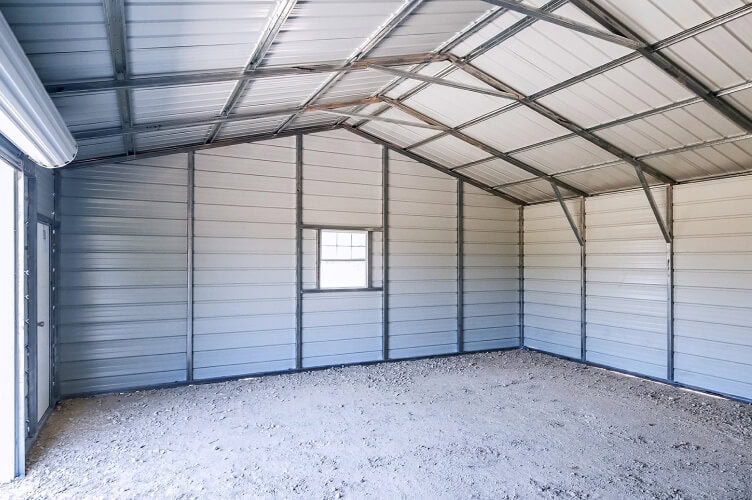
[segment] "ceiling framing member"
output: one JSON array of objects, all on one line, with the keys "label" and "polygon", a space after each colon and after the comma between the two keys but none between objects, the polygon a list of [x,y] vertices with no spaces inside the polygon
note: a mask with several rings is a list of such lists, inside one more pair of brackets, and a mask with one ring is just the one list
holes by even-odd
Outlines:
[{"label": "ceiling framing member", "polygon": [[[243,74],[251,73],[256,70],[264,58],[296,4],[298,0],[279,0],[272,14],[265,27],[261,37],[254,48],[251,54],[248,62],[243,70]],[[248,80],[238,80],[222,108],[219,117],[228,117],[242,96],[248,85]],[[217,137],[222,127],[222,123],[217,123],[213,127],[207,137],[206,142],[213,142]]]},{"label": "ceiling framing member", "polygon": [[[126,26],[124,0],[103,0],[103,7],[106,19],[106,29],[110,50],[110,54],[116,80],[120,82],[128,80],[127,50],[126,41]],[[132,124],[132,109],[130,91],[126,88],[121,88],[116,91],[121,126],[128,129]],[[123,140],[126,153],[135,153],[135,142],[133,136],[125,135]]]},{"label": "ceiling framing member", "polygon": [[464,142],[482,150],[493,156],[498,158],[526,172],[550,182],[579,196],[588,196],[586,193],[518,159],[508,155],[482,142],[448,126],[412,108],[397,100],[386,97],[381,97],[384,102],[407,114],[427,123],[445,128],[448,134]]},{"label": "ceiling framing member", "polygon": [[[426,0],[407,0],[400,7],[375,33],[371,34],[355,52],[348,57],[343,66],[348,66],[361,60],[382,41],[401,23]],[[326,93],[331,87],[343,77],[346,72],[340,72],[329,77],[309,96],[303,104],[303,107],[313,103],[320,97]],[[277,132],[281,132],[299,116],[298,114],[293,114],[283,123],[277,128]]]},{"label": "ceiling framing member", "polygon": [[339,127],[356,135],[375,143],[386,147],[413,160],[426,165],[454,178],[459,179],[492,195],[502,198],[515,204],[523,206],[528,204],[527,203],[513,196],[499,190],[493,189],[486,185],[476,180],[453,171],[446,167],[431,160],[374,135],[348,124]]}]

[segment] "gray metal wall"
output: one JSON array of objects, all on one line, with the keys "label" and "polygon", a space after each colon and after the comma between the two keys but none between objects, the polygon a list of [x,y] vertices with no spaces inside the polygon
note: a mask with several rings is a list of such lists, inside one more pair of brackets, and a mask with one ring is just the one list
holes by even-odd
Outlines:
[{"label": "gray metal wall", "polygon": [[520,297],[519,236],[519,207],[472,186],[464,185],[463,234],[463,311],[464,351],[471,351],[515,347],[520,345],[519,316]]},{"label": "gray metal wall", "polygon": [[196,379],[218,378],[295,368],[296,218],[296,157],[294,137],[208,150],[195,153],[194,273],[193,374]]},{"label": "gray metal wall", "polygon": [[[587,326],[586,357],[588,361],[659,378],[667,375],[668,248],[643,191],[633,191],[614,195],[586,199],[586,282]],[[655,188],[653,193],[662,213],[666,214],[666,188]]]},{"label": "gray metal wall", "polygon": [[395,154],[390,154],[389,167],[389,239],[388,243],[389,261],[389,356],[394,359],[451,353],[457,350],[457,181],[431,168]]},{"label": "gray metal wall", "polygon": [[[62,395],[116,390],[197,379],[221,378],[295,369],[296,363],[296,147],[294,137],[196,152],[193,156],[183,155],[62,171],[62,270],[60,303]],[[383,360],[383,271],[382,267],[383,149],[343,130],[306,136],[302,140],[302,221],[304,225],[371,227],[373,231],[373,290],[302,294],[302,368]],[[458,233],[457,181],[409,159],[392,155],[389,168],[390,272],[389,357],[400,358],[449,353],[458,351]],[[517,285],[518,207],[466,185],[464,216],[464,350],[481,350],[518,345]],[[303,229],[303,289],[315,286],[316,251],[315,229]],[[188,199],[193,199],[193,220],[189,216]]]},{"label": "gray metal wall", "polygon": [[60,313],[59,362],[61,395],[175,382],[186,379],[187,239],[187,163],[185,155],[174,155],[135,162],[61,171],[61,266],[59,304]]},{"label": "gray metal wall", "polygon": [[[382,147],[344,131],[334,131],[303,136],[303,223],[311,225],[368,227],[377,228],[382,225]],[[382,291],[327,292],[326,293],[305,293],[303,300],[303,367],[311,367],[382,360]],[[315,288],[317,254],[315,230],[305,230],[304,235],[304,289]],[[374,245],[377,250],[373,259],[376,264],[374,287],[381,287],[381,233],[375,233]]]},{"label": "gray metal wall", "polygon": [[[556,203],[548,203],[524,208],[524,346],[568,357],[581,358],[581,249],[560,205]],[[581,200],[567,201],[570,212],[580,225]]]},{"label": "gray metal wall", "polygon": [[675,267],[675,379],[682,383],[723,393],[752,399],[752,177],[742,177],[675,187],[674,195]]}]

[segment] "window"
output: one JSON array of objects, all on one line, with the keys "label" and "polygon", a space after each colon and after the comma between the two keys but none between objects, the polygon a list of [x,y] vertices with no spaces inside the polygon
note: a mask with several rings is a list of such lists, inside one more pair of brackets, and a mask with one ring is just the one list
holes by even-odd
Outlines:
[{"label": "window", "polygon": [[368,258],[368,231],[344,231],[322,230],[320,231],[319,248],[319,288],[324,289],[347,288],[367,288],[369,279]]}]

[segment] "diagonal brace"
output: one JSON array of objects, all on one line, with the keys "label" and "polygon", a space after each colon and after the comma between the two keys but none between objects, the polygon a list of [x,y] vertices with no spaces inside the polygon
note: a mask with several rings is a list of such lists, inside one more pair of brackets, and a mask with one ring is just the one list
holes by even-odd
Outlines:
[{"label": "diagonal brace", "polygon": [[552,182],[551,185],[553,189],[555,195],[557,199],[578,242],[582,248],[585,244],[579,228],[571,213],[568,208],[559,188],[556,184]]}]

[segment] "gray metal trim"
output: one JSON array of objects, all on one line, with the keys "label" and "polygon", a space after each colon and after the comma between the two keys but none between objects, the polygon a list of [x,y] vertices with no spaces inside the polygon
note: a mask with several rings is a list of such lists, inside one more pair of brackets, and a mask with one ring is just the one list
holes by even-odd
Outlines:
[{"label": "gray metal trim", "polygon": [[193,346],[194,324],[194,248],[195,194],[195,152],[189,152],[187,158],[188,162],[187,167],[187,278],[187,301],[186,324],[186,378],[189,382],[193,380],[193,354],[194,350]]},{"label": "gray metal trim", "polygon": [[519,237],[518,247],[519,287],[518,285],[519,317],[519,343],[521,348],[524,347],[524,307],[525,303],[524,290],[525,290],[524,283],[525,256],[524,249],[524,235],[525,231],[524,220],[524,207],[520,205],[518,214],[519,222],[518,239]]},{"label": "gray metal trim", "polygon": [[372,252],[373,244],[373,232],[368,230],[367,235],[366,249],[367,263],[367,288],[372,290],[373,286],[373,256]]},{"label": "gray metal trim", "polygon": [[61,297],[59,287],[60,287],[61,267],[61,228],[62,214],[61,210],[62,192],[62,177],[60,172],[56,170],[53,173],[53,198],[54,202],[53,215],[52,246],[53,244],[52,292],[50,298],[51,307],[52,343],[52,357],[53,361],[51,373],[52,388],[51,392],[53,403],[56,403],[60,399],[59,388],[59,370],[60,358],[59,354],[60,336],[60,319],[59,314]]},{"label": "gray metal trim", "polygon": [[642,170],[638,166],[634,166],[635,170],[640,182],[642,188],[648,200],[651,209],[655,217],[666,243],[671,243],[673,239],[671,231],[667,226],[665,221],[663,219],[652,192],[649,183],[648,183]]},{"label": "gray metal trim", "polygon": [[461,353],[464,352],[464,184],[462,180],[458,178],[457,183],[457,285],[457,352]]},{"label": "gray metal trim", "polygon": [[444,124],[414,109],[409,107],[400,101],[386,97],[382,97],[383,101],[408,114],[428,123],[446,128],[447,132],[452,136],[478,148],[524,171],[546,180],[580,196],[587,196],[588,194],[516,158],[511,156]]},{"label": "gray metal trim", "polygon": [[338,225],[305,224],[301,224],[303,229],[325,230],[338,231],[351,231],[374,232],[379,232],[383,231],[383,227],[374,226],[370,227],[366,226]]},{"label": "gray metal trim", "polygon": [[[116,81],[124,81],[128,79],[126,22],[124,0],[103,0],[103,7],[106,19],[106,27],[112,64],[115,72]],[[121,88],[116,91],[121,124],[122,128],[129,128],[132,124],[132,107],[130,91],[125,88]],[[133,136],[124,136],[123,139],[126,152],[130,154],[135,153],[135,144]]]},{"label": "gray metal trim", "polygon": [[303,352],[303,135],[299,134],[295,136],[296,158],[296,244],[296,305],[295,309],[296,319],[295,354],[295,363],[296,369],[302,369]]},{"label": "gray metal trim", "polygon": [[575,31],[607,41],[633,49],[637,49],[643,46],[643,44],[633,39],[597,29],[590,26],[544,10],[513,1],[509,0],[483,0],[488,3],[527,15],[534,18],[544,21]]},{"label": "gray metal trim", "polygon": [[21,320],[19,316],[19,309],[26,292],[26,284],[25,273],[19,274],[21,263],[19,259],[23,248],[19,245],[20,235],[26,232],[21,230],[25,220],[19,213],[19,207],[25,206],[26,190],[25,176],[20,168],[14,172],[14,268],[14,327],[13,331],[14,341],[14,413],[15,419],[14,423],[15,477],[25,476],[25,394],[21,392],[22,386],[20,368],[22,361],[20,357],[20,342],[24,341],[25,333],[20,330]]},{"label": "gray metal trim", "polygon": [[[522,96],[521,103],[528,108],[559,125],[569,130],[578,136],[630,164],[653,176],[662,182],[673,184],[675,180],[656,169],[644,163],[620,148],[582,127],[567,119],[538,102]],[[521,94],[500,80],[472,65],[457,58],[453,58],[452,63],[474,77],[495,88]]]},{"label": "gray metal trim", "polygon": [[38,391],[37,326],[37,209],[37,194],[35,177],[26,175],[26,244],[26,292],[25,323],[26,327],[25,350],[26,362],[25,366],[26,376],[26,429],[27,449],[29,449],[37,430],[38,419],[37,410]]},{"label": "gray metal trim", "polygon": [[332,130],[335,128],[329,125],[325,125],[296,129],[278,134],[274,133],[244,136],[215,142],[209,144],[203,143],[198,143],[180,146],[174,146],[161,148],[140,152],[136,155],[123,155],[121,154],[75,161],[63,168],[69,169],[74,168],[82,168],[104,164],[123,162],[134,160],[194,151],[204,150],[240,144],[269,140],[286,137],[296,136],[301,134],[314,133]]},{"label": "gray metal trim", "polygon": [[383,228],[382,237],[382,343],[382,360],[389,360],[389,148],[383,144],[382,149],[382,224]]},{"label": "gray metal trim", "polygon": [[486,95],[517,100],[519,96],[515,94],[493,90],[481,87],[463,84],[440,78],[402,70],[394,68],[373,65],[368,68],[393,75],[400,76],[405,78],[448,87]]},{"label": "gray metal trim", "polygon": [[748,132],[752,132],[752,119],[729,103],[719,97],[702,82],[664,54],[653,49],[634,31],[604,9],[590,0],[571,0],[574,5],[612,32],[620,34],[640,43],[641,47],[637,49],[640,54],[678,82],[696,94],[730,120]]},{"label": "gray metal trim", "polygon": [[[349,56],[344,63],[345,67],[361,60],[382,41],[400,24],[426,0],[405,0],[385,23],[379,27],[377,31],[369,36],[354,53]],[[339,72],[339,73],[331,75],[316,89],[310,94],[304,103],[304,106],[314,102],[336,84],[347,72]],[[296,113],[283,122],[276,131],[281,132],[289,125],[300,115]]]},{"label": "gray metal trim", "polygon": [[448,168],[422,156],[416,154],[379,137],[349,125],[344,124],[341,128],[380,145],[384,146],[413,160],[426,165],[452,177],[463,180],[467,183],[493,195],[497,196],[518,205],[526,205],[527,203],[503,192],[503,191],[493,189],[488,186],[462,174],[453,171]]},{"label": "gray metal trim", "polygon": [[[278,0],[278,3],[264,30],[259,40],[251,53],[249,60],[242,73],[247,73],[255,71],[262,61],[296,4],[298,0]],[[237,104],[247,87],[248,81],[237,81],[234,87],[227,99],[220,113],[221,118],[229,115]],[[209,134],[206,142],[211,143],[216,139],[222,127],[222,123],[217,123],[212,129]]]},{"label": "gray metal trim", "polygon": [[[674,309],[674,242],[672,241],[667,243],[667,379],[673,382],[675,378],[674,373],[674,319],[675,314]],[[667,208],[666,219],[669,231],[673,234],[673,186],[669,185],[666,188],[666,196]]]},{"label": "gray metal trim", "polygon": [[584,248],[584,241],[575,220],[573,218],[563,198],[559,188],[555,183],[551,183],[552,188],[559,203],[574,234],[580,246]]},{"label": "gray metal trim", "polygon": [[[315,289],[320,289],[321,277],[320,279],[321,271],[321,266],[320,266],[322,251],[322,245],[321,228],[316,228],[316,252],[317,250],[316,259],[316,270],[315,285]],[[303,227],[305,228],[305,224]]]},{"label": "gray metal trim", "polygon": [[581,358],[584,362],[587,357],[587,279],[586,275],[587,267],[587,254],[586,247],[587,237],[586,214],[586,203],[585,198],[580,198],[581,235],[583,240],[581,247],[581,251],[580,255],[581,259],[580,265],[581,269],[580,277],[581,297],[581,318],[580,322],[581,334]]},{"label": "gray metal trim", "polygon": [[248,81],[258,79],[311,74],[316,73],[339,73],[364,70],[370,65],[376,64],[384,66],[400,66],[445,61],[448,57],[442,54],[421,53],[397,56],[375,57],[346,63],[329,61],[290,66],[275,66],[261,67],[250,73],[245,74],[236,70],[166,75],[146,75],[136,78],[129,78],[122,80],[96,80],[72,82],[58,82],[45,85],[47,92],[53,96],[64,94],[77,94],[89,92],[98,92],[122,88],[137,89],[191,85],[235,81]]},{"label": "gray metal trim", "polygon": [[303,289],[301,293],[305,294],[335,293],[350,292],[358,292],[383,291],[383,287],[376,287],[368,286],[366,287],[355,287],[349,288],[345,287],[341,288],[323,288]]}]

